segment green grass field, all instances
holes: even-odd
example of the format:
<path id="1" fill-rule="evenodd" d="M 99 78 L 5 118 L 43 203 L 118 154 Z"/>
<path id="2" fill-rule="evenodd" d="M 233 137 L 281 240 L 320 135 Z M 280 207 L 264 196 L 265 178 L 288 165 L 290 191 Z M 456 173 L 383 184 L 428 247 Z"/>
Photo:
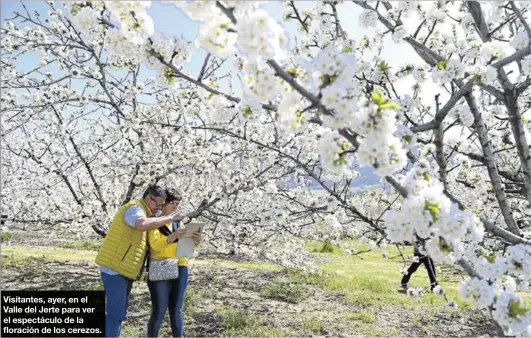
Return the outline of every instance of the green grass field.
<path id="1" fill-rule="evenodd" d="M 395 247 L 374 250 L 359 256 L 346 256 L 337 248 L 321 243 L 307 243 L 307 249 L 315 255 L 324 274 L 311 274 L 285 269 L 269 263 L 255 262 L 238 262 L 213 258 L 192 260 L 191 275 L 185 308 L 187 327 L 185 336 L 258 336 L 262 337 L 335 335 L 358 336 L 474 336 L 482 334 L 495 335 L 494 330 L 485 313 L 476 310 L 457 296 L 458 283 L 463 278 L 458 271 L 448 267 L 437 267 L 438 278 L 449 300 L 458 303 L 458 311 L 446 308 L 444 299 L 428 293 L 418 298 L 412 298 L 397 292 L 401 276 L 402 259 Z M 98 244 L 82 242 L 68 245 L 40 247 L 1 246 L 3 272 L 2 279 L 3 289 L 51 289 L 77 289 L 102 290 L 97 267 L 93 264 Z M 132 303 L 124 329 L 125 336 L 143 336 L 149 313 L 149 296 L 145 283 L 137 282 L 133 288 Z M 428 288 L 429 283 L 426 272 L 421 265 L 409 285 Z M 408 249 L 403 252 L 409 265 L 413 250 Z M 382 258 L 383 250 L 392 258 Z M 170 334 L 167 327 L 161 334 Z M 57 284 L 49 284 L 56 277 Z M 361 251 L 364 246 L 357 245 Z"/>
<path id="2" fill-rule="evenodd" d="M 318 256 L 329 258 L 328 262 L 321 265 L 324 271 L 330 273 L 331 277 L 326 279 L 326 287 L 331 290 L 344 293 L 347 298 L 360 304 L 372 305 L 379 304 L 409 308 L 423 306 L 426 310 L 435 309 L 439 311 L 438 307 L 445 304 L 444 298 L 438 297 L 431 293 L 426 294 L 421 300 L 405 297 L 395 291 L 399 288 L 402 276 L 400 270 L 404 265 L 398 249 L 394 246 L 389 246 L 384 249 L 376 249 L 358 256 L 345 256 L 339 248 L 334 248 L 333 252 L 319 253 L 327 245 L 322 243 L 311 243 L 306 246 Z M 445 290 L 448 300 L 456 302 L 460 308 L 470 308 L 470 304 L 462 301 L 456 292 L 460 282 L 466 277 L 452 267 L 446 266 L 437 266 L 438 281 Z M 429 289 L 429 281 L 427 273 L 422 264 L 410 280 L 409 286 Z M 406 267 L 410 264 L 413 251 L 410 246 L 401 252 L 406 258 Z M 366 247 L 357 245 L 359 251 L 366 251 Z M 383 258 L 382 252 L 387 252 L 390 258 Z"/>

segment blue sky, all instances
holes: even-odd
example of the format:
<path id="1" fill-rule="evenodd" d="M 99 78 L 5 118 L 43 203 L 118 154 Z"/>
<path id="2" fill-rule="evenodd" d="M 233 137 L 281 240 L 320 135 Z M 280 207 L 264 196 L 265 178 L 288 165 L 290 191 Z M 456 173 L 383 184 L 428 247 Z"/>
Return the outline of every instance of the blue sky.
<path id="1" fill-rule="evenodd" d="M 148 12 L 154 20 L 155 30 L 167 37 L 183 38 L 190 42 L 194 41 L 200 24 L 192 20 L 171 4 L 163 4 L 153 0 Z M 358 25 L 358 18 L 362 11 L 359 7 L 351 3 L 344 3 L 338 8 L 339 17 L 344 28 L 354 40 L 359 41 L 362 36 L 371 32 Z M 381 57 L 387 60 L 391 68 L 403 64 L 405 60 L 414 61 L 421 61 L 412 48 L 404 44 L 395 44 L 388 35 L 385 40 L 385 47 L 382 52 Z M 295 23 L 291 21 L 283 21 L 281 4 L 274 1 L 269 1 L 263 6 L 284 28 L 291 42 L 297 34 L 297 29 Z M 16 11 L 25 12 L 21 1 L 7 0 L 0 0 L 0 15 L 3 26 L 5 19 L 13 17 Z M 184 68 L 194 75 L 198 75 L 206 54 L 206 50 L 193 48 L 191 61 Z M 17 67 L 18 71 L 33 69 L 38 64 L 38 53 L 27 53 L 20 58 Z M 42 17 L 47 15 L 49 8 L 45 1 L 24 1 L 24 4 L 30 13 L 38 12 Z M 228 59 L 220 71 L 227 72 L 232 68 L 232 60 Z M 300 8 L 311 6 L 311 1 L 298 1 L 296 5 Z M 232 84 L 236 95 L 240 94 L 241 86 L 234 80 Z M 144 73 L 146 77 L 154 76 L 154 72 L 146 69 Z M 227 83 L 220 83 L 221 90 L 227 90 Z M 61 8 L 60 2 L 56 1 L 55 6 Z"/>
<path id="2" fill-rule="evenodd" d="M 167 37 L 174 37 L 181 38 L 193 43 L 199 28 L 199 23 L 190 19 L 177 8 L 170 4 L 162 4 L 157 1 L 152 1 L 151 5 L 148 12 L 154 20 L 155 30 Z M 23 5 L 20 1 L 8 0 L 9 1 L 2 0 L 0 3 L 1 9 L 0 14 L 2 25 L 4 24 L 5 20 L 13 17 L 15 12 L 25 13 Z M 274 18 L 281 22 L 289 35 L 293 36 L 296 31 L 295 25 L 291 23 L 282 22 L 282 10 L 280 4 L 273 2 L 268 2 L 264 7 Z M 192 74 L 199 74 L 203 61 L 207 54 L 204 49 L 195 49 L 194 47 L 192 54 L 191 62 L 184 67 Z M 38 53 L 27 53 L 20 58 L 17 64 L 17 71 L 23 71 L 33 69 L 38 63 Z M 32 15 L 36 10 L 42 17 L 47 15 L 49 7 L 45 1 L 24 1 L 24 5 Z M 231 59 L 219 71 L 229 71 L 232 66 Z M 156 73 L 146 68 L 143 74 L 147 77 L 153 76 Z M 240 91 L 240 87 L 238 83 L 233 83 L 237 95 Z M 58 8 L 63 8 L 57 0 L 54 5 Z M 226 84 L 220 84 L 222 89 L 226 88 Z M 301 5 L 306 6 L 302 2 Z"/>

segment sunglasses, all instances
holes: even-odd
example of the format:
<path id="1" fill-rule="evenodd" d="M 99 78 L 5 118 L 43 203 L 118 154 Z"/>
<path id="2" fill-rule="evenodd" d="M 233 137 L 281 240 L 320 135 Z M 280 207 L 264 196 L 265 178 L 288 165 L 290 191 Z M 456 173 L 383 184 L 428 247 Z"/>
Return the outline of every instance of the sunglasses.
<path id="1" fill-rule="evenodd" d="M 154 202 L 155 202 L 157 207 L 160 208 L 161 208 L 166 204 L 164 203 L 160 203 L 151 196 L 149 196 L 149 199 Z"/>

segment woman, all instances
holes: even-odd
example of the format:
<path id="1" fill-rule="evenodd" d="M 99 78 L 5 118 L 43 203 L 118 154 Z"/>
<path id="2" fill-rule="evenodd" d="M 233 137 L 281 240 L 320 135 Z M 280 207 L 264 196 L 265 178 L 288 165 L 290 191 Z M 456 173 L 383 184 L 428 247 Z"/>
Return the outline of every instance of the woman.
<path id="1" fill-rule="evenodd" d="M 170 322 L 173 337 L 182 337 L 183 333 L 183 312 L 184 298 L 188 280 L 187 258 L 180 258 L 178 264 L 178 271 L 179 277 L 175 279 L 156 281 L 147 280 L 152 304 L 152 310 L 148 325 L 148 337 L 157 337 L 167 309 L 169 308 Z M 168 224 L 158 229 L 149 231 L 148 238 L 150 249 L 151 260 L 172 259 L 176 259 L 177 244 L 178 240 L 184 232 L 184 228 L 179 228 L 179 223 L 177 221 L 172 224 Z M 168 215 L 175 211 L 180 203 L 181 197 L 179 193 L 173 189 L 166 189 L 167 199 L 162 211 L 163 215 Z M 200 238 L 200 234 L 194 234 L 195 244 L 199 244 Z"/>

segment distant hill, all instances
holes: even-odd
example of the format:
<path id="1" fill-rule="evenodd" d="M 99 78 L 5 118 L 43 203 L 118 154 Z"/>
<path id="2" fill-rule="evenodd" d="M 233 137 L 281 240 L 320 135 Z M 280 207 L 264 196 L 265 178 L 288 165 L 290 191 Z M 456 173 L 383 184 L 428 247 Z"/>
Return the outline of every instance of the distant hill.
<path id="1" fill-rule="evenodd" d="M 360 174 L 359 178 L 354 179 L 351 186 L 355 187 L 354 191 L 358 193 L 364 191 L 371 186 L 375 186 L 380 185 L 380 177 L 375 174 L 375 169 L 371 167 L 364 167 L 356 169 Z M 308 176 L 309 188 L 311 189 L 320 190 L 324 188 L 316 181 L 312 178 Z M 291 189 L 297 187 L 296 181 L 292 178 L 283 187 Z M 325 182 L 325 184 L 332 186 L 334 182 L 330 180 Z"/>

